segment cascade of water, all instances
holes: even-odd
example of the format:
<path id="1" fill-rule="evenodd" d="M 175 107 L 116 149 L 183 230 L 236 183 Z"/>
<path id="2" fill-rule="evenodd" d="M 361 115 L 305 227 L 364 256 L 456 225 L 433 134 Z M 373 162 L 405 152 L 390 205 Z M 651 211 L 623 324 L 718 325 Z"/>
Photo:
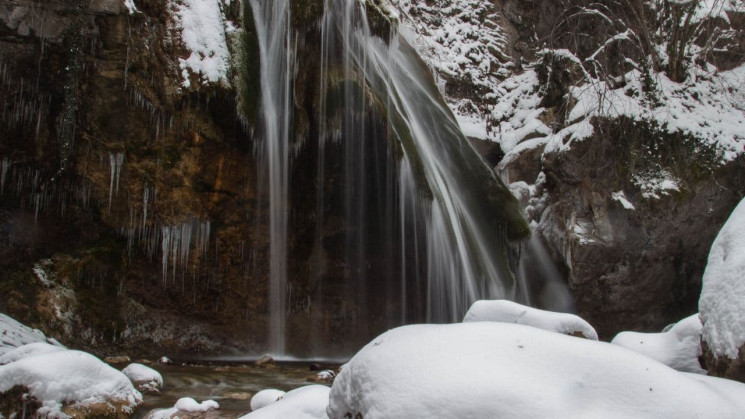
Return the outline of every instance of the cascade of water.
<path id="1" fill-rule="evenodd" d="M 289 140 L 292 117 L 292 86 L 294 58 L 295 54 L 290 26 L 290 2 L 286 0 L 276 0 L 270 1 L 250 0 L 254 18 L 260 52 L 262 115 L 263 119 L 262 130 L 264 140 L 260 155 L 268 172 L 268 189 L 270 205 L 270 235 L 269 350 L 276 354 L 283 354 L 285 349 L 286 298 L 287 278 L 287 243 L 289 167 Z"/>
<path id="2" fill-rule="evenodd" d="M 522 302 L 528 305 L 558 312 L 574 312 L 574 302 L 567 285 L 566 278 L 559 270 L 550 255 L 539 233 L 534 232 L 531 237 L 524 245 L 523 251 L 518 268 L 517 276 L 520 283 Z"/>
<path id="3" fill-rule="evenodd" d="M 325 54 L 342 54 L 345 80 L 361 79 L 380 104 L 385 104 L 390 134 L 400 150 L 397 191 L 400 219 L 397 226 L 400 246 L 402 317 L 406 318 L 405 299 L 420 267 L 406 266 L 417 262 L 406 259 L 407 254 L 423 255 L 426 259 L 427 297 L 427 320 L 432 321 L 458 321 L 474 300 L 485 298 L 512 298 L 514 294 L 514 280 L 508 266 L 502 240 L 498 231 L 499 215 L 491 212 L 495 202 L 509 194 L 499 186 L 491 172 L 468 145 L 451 113 L 441 98 L 425 66 L 403 39 L 394 33 L 389 41 L 373 35 L 369 26 L 364 2 L 353 0 L 329 0 L 326 4 L 322 37 L 339 39 L 338 48 L 324 47 Z M 364 131 L 360 131 L 357 112 L 365 113 L 366 96 L 349 90 L 353 83 L 346 83 L 343 96 L 345 110 L 341 134 L 345 141 L 346 191 L 347 222 L 354 226 L 353 242 L 348 243 L 348 252 L 362 251 L 366 223 L 355 205 L 364 202 L 354 194 L 365 193 L 364 182 L 357 179 L 360 174 L 353 169 L 365 161 L 364 147 L 357 148 L 357 141 L 365 141 Z M 330 75 L 323 74 L 322 80 Z"/>

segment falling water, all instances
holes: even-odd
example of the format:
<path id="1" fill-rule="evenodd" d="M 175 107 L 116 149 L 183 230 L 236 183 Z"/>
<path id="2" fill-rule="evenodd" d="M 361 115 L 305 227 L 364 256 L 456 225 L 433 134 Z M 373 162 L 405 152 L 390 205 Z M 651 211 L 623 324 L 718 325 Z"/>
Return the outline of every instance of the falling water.
<path id="1" fill-rule="evenodd" d="M 263 149 L 259 154 L 268 171 L 268 187 L 270 206 L 270 239 L 269 350 L 273 353 L 282 355 L 285 351 L 285 340 L 287 272 L 287 255 L 289 160 L 289 139 L 292 116 L 292 87 L 294 52 L 290 25 L 290 0 L 275 0 L 269 1 L 249 0 L 253 12 L 260 50 L 262 115 Z"/>
<path id="2" fill-rule="evenodd" d="M 448 108 L 442 100 L 426 67 L 401 37 L 394 33 L 388 41 L 372 35 L 365 4 L 354 0 L 327 1 L 324 19 L 324 39 L 336 39 L 341 45 L 323 47 L 327 54 L 341 54 L 346 81 L 359 74 L 380 103 L 385 104 L 390 135 L 400 148 L 397 189 L 399 193 L 399 226 L 401 281 L 399 298 L 406 299 L 407 287 L 417 279 L 410 276 L 421 268 L 405 266 L 417 262 L 418 258 L 406 258 L 407 253 L 424 256 L 427 293 L 427 320 L 437 322 L 459 320 L 473 301 L 484 298 L 513 298 L 515 290 L 513 277 L 508 266 L 504 240 L 499 228 L 511 228 L 509 222 L 512 198 L 468 144 Z M 363 113 L 367 111 L 350 92 L 344 91 L 345 111 L 342 133 L 348 151 L 355 141 L 365 141 L 363 133 L 355 132 L 355 111 Z M 352 184 L 346 198 L 351 202 L 362 202 L 353 195 L 360 192 L 360 186 L 354 183 L 356 178 L 368 174 L 355 172 L 355 168 L 364 166 L 365 155 L 346 152 L 347 182 Z M 347 219 L 357 230 L 361 230 L 362 220 Z M 402 304 L 402 318 L 406 318 L 405 300 Z M 524 221 L 511 215 L 518 225 Z"/>

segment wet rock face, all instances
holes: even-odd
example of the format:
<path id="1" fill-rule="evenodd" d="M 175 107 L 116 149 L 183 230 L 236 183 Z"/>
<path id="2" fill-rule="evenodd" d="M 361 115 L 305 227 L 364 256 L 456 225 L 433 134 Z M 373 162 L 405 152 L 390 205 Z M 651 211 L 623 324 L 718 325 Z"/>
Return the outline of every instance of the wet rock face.
<path id="1" fill-rule="evenodd" d="M 0 167 L 3 189 L 0 195 L 0 283 L 3 309 L 70 342 L 105 351 L 111 344 L 138 353 L 169 351 L 210 351 L 224 343 L 226 348 L 249 347 L 256 340 L 250 333 L 262 334 L 261 314 L 248 317 L 247 313 L 262 313 L 264 289 L 257 274 L 248 279 L 249 262 L 261 264 L 262 250 L 251 252 L 252 246 L 262 248 L 262 239 L 253 233 L 256 196 L 251 138 L 236 115 L 235 92 L 221 85 L 198 86 L 199 90 L 182 89 L 178 61 L 184 50 L 163 2 L 137 2 L 141 12 L 130 15 L 121 1 L 97 0 L 89 2 L 16 2 L 0 5 L 0 95 L 5 98 L 0 126 Z M 33 271 L 35 266 L 47 277 L 45 282 Z"/>
<path id="2" fill-rule="evenodd" d="M 726 356 L 717 357 L 713 354 L 706 341 L 702 341 L 702 349 L 703 353 L 700 359 L 702 366 L 707 370 L 710 375 L 736 380 L 741 382 L 745 382 L 745 346 L 741 347 L 738 352 L 736 359 L 731 359 Z"/>
<path id="3" fill-rule="evenodd" d="M 622 330 L 630 329 L 648 331 L 660 330 L 666 325 L 696 311 L 702 277 L 711 243 L 739 199 L 739 193 L 745 185 L 742 158 L 717 168 L 702 155 L 692 155 L 675 135 L 670 138 L 672 146 L 665 158 L 685 162 L 679 169 L 668 173 L 678 184 L 678 189 L 659 194 L 657 198 L 644 197 L 646 192 L 636 179 L 649 168 L 644 161 L 629 156 L 639 155 L 635 151 L 652 138 L 660 139 L 672 134 L 629 127 L 622 121 L 595 121 L 598 131 L 605 133 L 606 137 L 588 139 L 574 145 L 570 151 L 548 153 L 543 156 L 543 169 L 546 174 L 547 208 L 543 214 L 539 229 L 569 269 L 569 285 L 575 297 L 578 313 L 596 327 L 601 337 L 609 337 Z M 696 170 L 711 163 L 712 173 L 703 175 Z"/>

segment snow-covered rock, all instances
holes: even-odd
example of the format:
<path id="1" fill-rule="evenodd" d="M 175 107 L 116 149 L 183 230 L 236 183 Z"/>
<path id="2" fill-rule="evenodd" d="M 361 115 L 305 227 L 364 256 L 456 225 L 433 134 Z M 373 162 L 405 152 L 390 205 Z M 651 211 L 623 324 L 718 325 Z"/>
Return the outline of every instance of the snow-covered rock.
<path id="1" fill-rule="evenodd" d="M 194 398 L 185 397 L 179 399 L 174 406 L 177 410 L 185 412 L 205 412 L 212 409 L 219 409 L 219 404 L 212 400 L 207 400 L 200 403 L 193 399 Z"/>
<path id="2" fill-rule="evenodd" d="M 726 358 L 733 360 L 737 358 L 741 348 L 745 345 L 745 324 L 742 319 L 745 314 L 745 199 L 736 207 L 712 244 L 703 280 L 702 290 L 699 302 L 699 307 L 703 328 L 703 340 L 714 358 Z"/>
<path id="3" fill-rule="evenodd" d="M 104 405 L 106 409 L 125 414 L 131 413 L 136 406 L 142 402 L 142 397 L 125 375 L 104 363 L 93 355 L 75 350 L 65 350 L 40 354 L 24 358 L 0 367 L 0 392 L 5 392 L 16 386 L 26 386 L 31 396 L 41 401 L 44 405 L 38 412 L 41 417 L 60 415 L 63 405 L 70 406 L 77 411 L 84 410 L 89 406 Z"/>
<path id="4" fill-rule="evenodd" d="M 330 388 L 322 385 L 309 385 L 288 392 L 279 400 L 256 410 L 240 418 L 241 419 L 283 419 L 287 418 L 300 419 L 323 419 L 328 418 L 326 411 L 328 405 Z"/>
<path id="5" fill-rule="evenodd" d="M 252 396 L 250 404 L 252 412 L 282 399 L 286 392 L 276 389 L 265 389 Z"/>
<path id="6" fill-rule="evenodd" d="M 59 343 L 51 339 L 47 339 L 43 332 L 39 330 L 30 328 L 20 323 L 14 319 L 4 314 L 0 314 L 0 356 L 13 349 L 30 343 L 39 342 L 47 342 L 59 345 Z"/>
<path id="7" fill-rule="evenodd" d="M 228 47 L 227 34 L 235 30 L 233 24 L 226 19 L 223 9 L 231 1 L 203 0 L 172 0 L 172 6 L 175 10 L 176 23 L 181 33 L 181 39 L 184 45 L 192 53 L 185 59 L 179 59 L 183 79 L 182 86 L 188 89 L 191 85 L 191 74 L 196 74 L 200 83 L 204 84 L 225 81 L 229 67 L 230 55 Z"/>
<path id="8" fill-rule="evenodd" d="M 702 352 L 700 343 L 702 331 L 702 327 L 699 315 L 695 314 L 680 321 L 667 331 L 660 333 L 621 332 L 613 338 L 612 343 L 642 354 L 665 364 L 679 371 L 703 374 L 707 373 L 701 366 L 698 359 Z"/>
<path id="9" fill-rule="evenodd" d="M 449 417 L 496 418 L 693 418 L 740 418 L 745 410 L 745 385 L 727 380 L 681 373 L 647 357 L 609 343 L 575 338 L 521 325 L 490 322 L 444 325 L 416 325 L 397 328 L 379 336 L 357 353 L 338 376 L 330 392 L 329 417 L 363 417 L 367 419 L 400 417 L 411 418 Z"/>
<path id="10" fill-rule="evenodd" d="M 57 345 L 53 345 L 45 342 L 35 342 L 12 349 L 0 356 L 0 365 L 4 365 L 31 356 L 47 353 L 65 350 L 65 348 Z"/>
<path id="11" fill-rule="evenodd" d="M 570 335 L 581 335 L 587 339 L 598 340 L 598 335 L 590 324 L 578 316 L 572 314 L 547 311 L 526 306 L 507 300 L 483 300 L 474 302 L 464 317 L 463 322 L 480 322 L 487 321 L 491 322 L 514 323 L 538 328 L 549 331 Z"/>
<path id="12" fill-rule="evenodd" d="M 218 403 L 212 400 L 206 400 L 200 403 L 194 399 L 189 397 L 185 397 L 178 400 L 173 407 L 165 409 L 156 409 L 150 412 L 146 417 L 146 419 L 176 419 L 180 417 L 194 417 L 195 413 L 198 416 L 211 410 L 218 410 L 220 407 Z"/>
<path id="13" fill-rule="evenodd" d="M 122 370 L 122 373 L 124 373 L 140 391 L 154 393 L 158 393 L 163 385 L 163 378 L 159 372 L 147 366 L 137 363 L 132 363 Z"/>

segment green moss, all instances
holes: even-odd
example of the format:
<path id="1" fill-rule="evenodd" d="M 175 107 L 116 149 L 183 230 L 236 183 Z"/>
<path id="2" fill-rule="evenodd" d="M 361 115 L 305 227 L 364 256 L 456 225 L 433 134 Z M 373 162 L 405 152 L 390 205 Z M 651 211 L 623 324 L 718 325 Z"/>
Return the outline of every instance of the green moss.
<path id="1" fill-rule="evenodd" d="M 237 65 L 235 71 L 237 78 L 238 102 L 238 112 L 252 128 L 256 127 L 259 116 L 261 99 L 260 49 L 254 20 L 253 11 L 248 0 L 244 0 L 243 30 L 241 35 L 238 39 L 239 44 L 237 50 Z"/>
<path id="2" fill-rule="evenodd" d="M 292 0 L 291 7 L 292 25 L 294 29 L 298 30 L 302 28 L 309 28 L 321 19 L 324 9 L 323 0 Z"/>

